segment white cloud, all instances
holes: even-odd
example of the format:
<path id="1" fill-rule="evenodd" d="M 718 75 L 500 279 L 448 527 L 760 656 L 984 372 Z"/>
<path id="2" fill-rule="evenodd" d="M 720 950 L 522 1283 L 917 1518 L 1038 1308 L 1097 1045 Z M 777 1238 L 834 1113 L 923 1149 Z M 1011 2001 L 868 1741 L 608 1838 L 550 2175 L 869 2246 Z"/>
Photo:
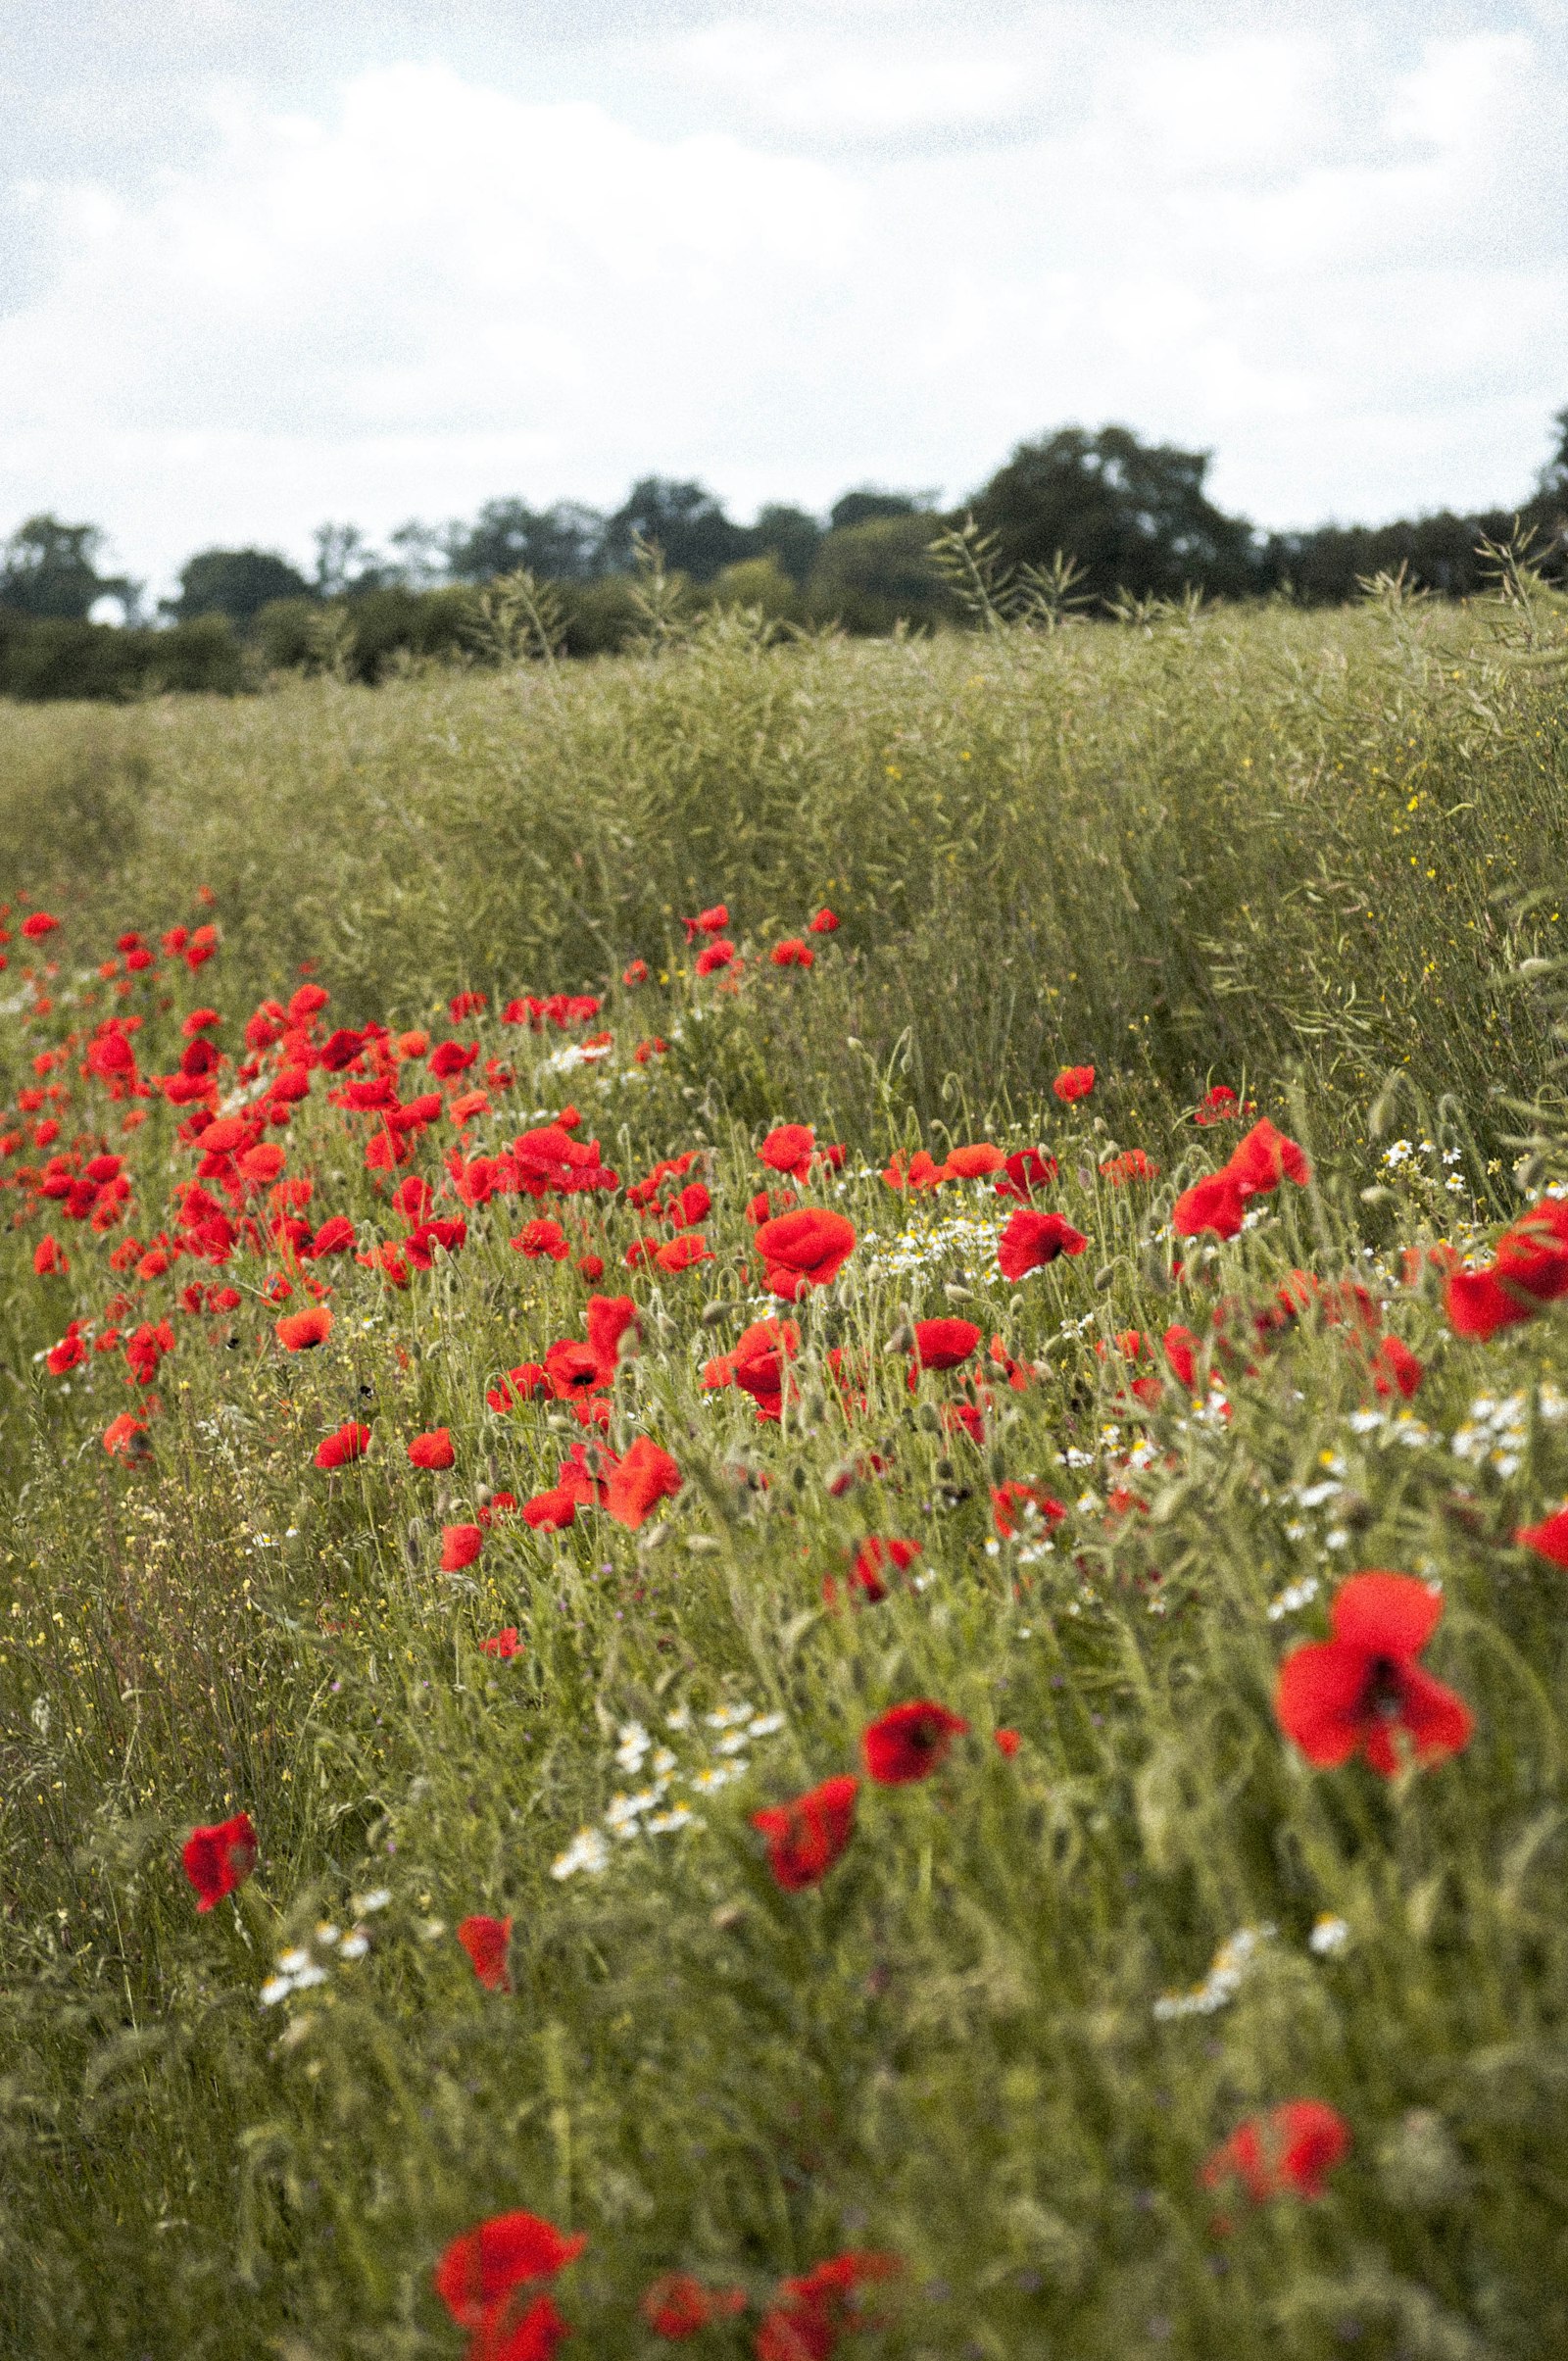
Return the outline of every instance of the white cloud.
<path id="1" fill-rule="evenodd" d="M 679 44 L 667 63 L 750 113 L 757 120 L 820 142 L 848 133 L 879 139 L 902 133 L 997 124 L 1015 121 L 1028 94 L 1015 59 L 998 42 L 928 40 L 890 53 L 887 42 L 866 34 L 761 24 L 753 19 L 733 18 L 703 27 Z"/>
<path id="2" fill-rule="evenodd" d="M 306 550 L 311 525 L 329 514 L 383 531 L 408 514 L 459 515 L 497 492 L 615 500 L 636 472 L 699 473 L 745 511 L 766 497 L 824 502 L 862 479 L 968 491 L 1024 436 L 1075 417 L 1216 448 L 1215 492 L 1268 522 L 1517 498 L 1544 451 L 1547 416 L 1568 394 L 1568 170 L 1553 133 L 1568 94 L 1568 54 L 1551 27 L 1449 31 L 1414 45 L 1373 22 L 1261 6 L 1230 22 L 1073 5 L 919 13 L 888 0 L 876 8 L 736 11 L 694 31 L 624 41 L 594 99 L 498 87 L 440 61 L 379 65 L 344 76 L 333 95 L 282 106 L 251 82 L 209 88 L 207 138 L 132 184 L 34 177 L 22 210 L 27 289 L 0 320 L 0 521 L 44 505 L 110 523 L 123 564 L 166 570 L 202 542 L 246 538 Z"/>

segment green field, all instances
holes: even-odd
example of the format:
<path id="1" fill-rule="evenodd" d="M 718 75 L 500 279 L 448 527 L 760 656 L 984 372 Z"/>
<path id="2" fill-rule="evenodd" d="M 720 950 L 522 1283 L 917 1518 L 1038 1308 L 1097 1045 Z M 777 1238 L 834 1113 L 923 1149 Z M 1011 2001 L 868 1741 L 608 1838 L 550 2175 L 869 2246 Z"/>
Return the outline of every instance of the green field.
<path id="1" fill-rule="evenodd" d="M 1117 623 L 867 642 L 786 640 L 733 613 L 612 662 L 292 683 L 259 698 L 0 710 L 6 972 L 0 976 L 4 1594 L 0 1603 L 0 2350 L 45 2361 L 379 2361 L 652 2355 L 689 2335 L 694 2354 L 1085 2361 L 1533 2361 L 1568 2348 L 1568 1570 L 1517 1535 L 1568 1499 L 1568 1266 L 1563 1062 L 1568 1032 L 1568 604 L 1521 572 L 1495 600 L 1447 610 L 1386 592 L 1351 612 L 1150 610 Z M 1279 1667 L 1377 1599 L 1348 1761 L 1305 1729 Z M 451 2240 L 519 2209 L 587 2243 L 464 2290 Z M 257 1835 L 255 1873 L 200 1910 L 185 1841 L 243 1812 Z M 758 1815 L 854 1775 L 854 1831 L 793 1852 Z M 1269 1120 L 1303 1151 L 1252 1151 L 1220 1236 L 1176 1204 Z M 870 1727 L 918 1699 L 959 1719 L 891 1781 Z M 791 1195 L 854 1250 L 788 1301 Z M 1006 1279 L 998 1238 L 1042 1210 L 1088 1244 Z M 289 1318 L 321 1303 L 325 1341 L 291 1352 Z M 412 1464 L 410 1441 L 446 1429 L 451 1466 Z"/>

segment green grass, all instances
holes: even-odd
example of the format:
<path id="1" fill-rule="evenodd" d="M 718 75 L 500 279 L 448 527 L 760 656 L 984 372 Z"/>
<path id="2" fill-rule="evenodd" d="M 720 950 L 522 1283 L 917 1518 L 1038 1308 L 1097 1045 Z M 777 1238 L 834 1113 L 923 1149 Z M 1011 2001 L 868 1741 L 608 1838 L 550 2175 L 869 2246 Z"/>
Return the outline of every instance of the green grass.
<path id="1" fill-rule="evenodd" d="M 903 2259 L 842 2350 L 924 2360 L 1531 2360 L 1568 2346 L 1566 1576 L 1511 1538 L 1568 1497 L 1568 1348 L 1557 1316 L 1466 1344 L 1399 1250 L 1446 1238 L 1478 1254 L 1562 1157 L 1557 944 L 1568 866 L 1564 607 L 1531 585 L 1490 607 L 1152 616 L 1147 626 L 774 648 L 733 616 L 655 658 L 501 677 L 433 671 L 370 692 L 316 681 L 247 703 L 6 711 L 0 802 L 15 908 L 57 911 L 59 934 L 7 946 L 0 1281 L 5 1551 L 0 1599 L 0 2347 L 19 2356 L 381 2361 L 463 2349 L 429 2278 L 449 2238 L 514 2206 L 589 2238 L 553 2291 L 586 2357 L 657 2352 L 637 2301 L 669 2269 L 745 2289 L 749 2306 L 691 2349 L 749 2354 L 777 2281 L 854 2246 Z M 231 1056 L 259 998 L 292 993 L 307 960 L 333 996 L 322 1024 L 428 1025 L 515 1069 L 466 1135 L 471 1156 L 572 1099 L 624 1183 L 664 1154 L 702 1152 L 713 1258 L 677 1275 L 622 1258 L 656 1225 L 616 1196 L 469 1206 L 467 1244 L 399 1290 L 350 1257 L 292 1269 L 329 1284 L 336 1325 L 316 1353 L 279 1351 L 276 1248 L 143 1278 L 108 1257 L 166 1227 L 200 1156 L 160 1095 L 131 1133 L 80 1048 L 112 1008 L 139 1011 L 142 1071 L 172 1069 L 187 1008 L 217 1007 Z M 1311 1769 L 1276 1724 L 1275 1671 L 1361 1567 L 1440 1579 L 1446 1610 L 1426 1660 L 1475 1713 L 1467 1750 L 1427 1770 Z M 686 1480 L 637 1531 L 588 1508 L 559 1537 L 502 1517 L 467 1573 L 440 1573 L 441 1527 L 548 1487 L 581 1428 L 563 1402 L 486 1407 L 501 1374 L 583 1328 L 588 1281 L 508 1245 L 530 1214 L 555 1213 L 639 1305 L 643 1344 L 614 1382 L 611 1445 L 652 1434 Z M 805 1194 L 851 1216 L 859 1241 L 838 1281 L 800 1303 L 799 1388 L 776 1425 L 700 1375 L 764 1308 L 746 1212 L 765 1126 L 791 1119 L 849 1149 Z M 817 1889 L 777 1888 L 750 1815 L 849 1769 L 873 1716 L 925 1696 L 971 1725 L 930 1780 L 861 1790 L 853 1844 Z M 1005 1285 L 990 1242 L 1006 1210 L 983 1181 L 905 1200 L 878 1177 L 891 1149 L 1045 1144 L 1061 1168 L 1045 1200 L 1090 1237 L 1089 1251 Z M 1209 1082 L 1232 1084 L 1309 1148 L 1317 1178 L 1260 1201 L 1244 1236 L 1172 1264 L 1172 1198 L 1227 1156 L 1241 1126 L 1192 1123 Z M 1244 2117 L 1300 2096 L 1335 2105 L 1353 2140 L 1320 2199 L 1218 2206 L 1200 2169 Z M 365 1244 L 404 1230 L 322 1073 L 278 1140 L 318 1222 L 347 1212 Z M 906 1377 L 909 1319 L 968 1316 L 1037 1374 L 993 1394 L 978 1442 L 947 1421 L 961 1376 Z M 649 1769 L 614 1760 L 629 1722 L 670 1746 L 690 1825 L 609 1845 L 603 1870 L 551 1868 Z M 204 1915 L 179 1870 L 187 1830 L 244 1808 L 261 1835 L 255 1879 Z M 600 992 L 610 1058 L 578 1065 L 495 1012 L 515 992 Z M 132 1202 L 101 1235 L 38 1190 L 50 1154 L 123 1154 Z M 147 1390 L 112 1350 L 58 1377 L 39 1356 L 67 1331 L 170 1319 L 178 1342 Z M 171 958 L 113 999 L 113 938 L 212 915 L 222 949 L 194 974 Z M 1184 1323 L 1206 1340 L 1195 1385 L 1133 1399 L 1119 1335 Z M 1427 1372 L 1412 1402 L 1375 1395 L 1367 1339 L 1331 1291 L 1352 1273 Z M 922 1554 L 879 1603 L 827 1608 L 822 1584 L 873 1534 L 918 1539 Z M 694 976 L 676 918 L 724 898 L 748 966 L 736 992 Z M 452 1930 L 471 1912 L 512 1917 L 511 1994 L 482 1991 Z M 1057 1529 L 997 1533 L 991 1487 L 1033 1478 L 1067 1504 Z M 1271 1930 L 1213 2008 L 1167 2010 L 1242 1929 Z M 825 901 L 844 920 L 807 974 L 765 960 Z M 326 1965 L 324 1980 L 265 2007 L 258 1994 L 291 1944 Z M 312 1464 L 323 1433 L 367 1421 L 369 1454 L 335 1477 Z M 770 1718 L 728 1781 L 711 1713 Z M 1295 1319 L 1253 1328 L 1300 1268 L 1331 1292 Z M 150 1456 L 126 1464 L 100 1438 L 123 1408 L 148 1417 Z M 410 1467 L 412 1435 L 451 1426 L 451 1473 Z M 1064 1061 L 1097 1065 L 1094 1097 L 1063 1107 L 1049 1083 Z M 348 1965 L 313 1930 L 363 1918 L 368 1949 Z M 1118 1184 L 1100 1167 L 1136 1146 L 1160 1169 Z M 406 1168 L 441 1182 L 446 1120 Z M 441 1003 L 471 987 L 493 1006 L 452 1026 Z M 240 1303 L 180 1309 L 195 1277 Z M 34 1272 L 46 1231 L 72 1268 Z"/>

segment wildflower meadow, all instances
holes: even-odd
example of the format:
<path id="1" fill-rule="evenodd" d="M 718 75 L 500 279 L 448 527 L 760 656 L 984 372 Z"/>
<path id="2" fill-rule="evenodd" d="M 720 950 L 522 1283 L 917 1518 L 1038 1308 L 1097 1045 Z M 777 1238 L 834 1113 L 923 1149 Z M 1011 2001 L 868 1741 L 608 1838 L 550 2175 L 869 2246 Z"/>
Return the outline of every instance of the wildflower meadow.
<path id="1" fill-rule="evenodd" d="M 934 2361 L 1534 2361 L 1568 2349 L 1568 604 L 1513 559 L 1487 599 L 1443 610 L 1387 581 L 1343 614 L 1128 605 L 1115 619 L 852 644 L 719 611 L 610 661 L 290 682 L 255 699 L 0 710 L 1 945 L 0 2347 L 43 2361 L 549 2361 L 554 2354 Z"/>

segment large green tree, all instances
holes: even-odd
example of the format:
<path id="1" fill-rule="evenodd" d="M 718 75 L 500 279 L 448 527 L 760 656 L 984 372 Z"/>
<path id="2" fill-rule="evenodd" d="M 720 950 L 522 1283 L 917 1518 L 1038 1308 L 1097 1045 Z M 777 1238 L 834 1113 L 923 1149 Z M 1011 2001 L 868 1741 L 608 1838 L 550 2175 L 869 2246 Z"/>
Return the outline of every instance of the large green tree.
<path id="1" fill-rule="evenodd" d="M 265 606 L 275 600 L 308 595 L 310 586 L 303 574 L 274 553 L 248 548 L 235 550 L 212 549 L 196 553 L 180 570 L 178 598 L 164 603 L 166 611 L 182 622 L 211 614 L 224 615 L 237 628 L 246 629 Z"/>
<path id="2" fill-rule="evenodd" d="M 848 530 L 868 522 L 914 516 L 932 507 L 931 501 L 906 494 L 866 487 L 848 491 L 835 502 L 830 512 L 830 524 L 833 531 Z"/>
<path id="3" fill-rule="evenodd" d="M 995 537 L 1004 564 L 1049 566 L 1058 551 L 1079 562 L 1085 593 L 1108 600 L 1121 591 L 1137 596 L 1177 596 L 1190 584 L 1217 595 L 1242 595 L 1253 586 L 1252 535 L 1248 522 L 1217 510 L 1203 490 L 1210 455 L 1164 444 L 1147 444 L 1125 426 L 1107 425 L 1092 433 L 1078 426 L 1064 427 L 1039 441 L 1023 443 L 971 503 L 976 523 Z"/>
<path id="4" fill-rule="evenodd" d="M 488 501 L 471 525 L 452 528 L 448 541 L 450 570 L 455 579 L 481 582 L 524 568 L 543 579 L 587 580 L 601 571 L 606 520 L 598 511 L 578 503 L 562 502 L 538 511 L 515 497 Z"/>
<path id="5" fill-rule="evenodd" d="M 760 552 L 775 560 L 780 569 L 798 588 L 806 582 L 823 538 L 823 528 L 816 517 L 800 508 L 785 504 L 771 504 L 760 509 L 751 535 Z"/>
<path id="6" fill-rule="evenodd" d="M 104 576 L 97 571 L 97 560 L 105 539 L 101 529 L 89 523 L 69 524 L 47 512 L 26 518 L 0 548 L 0 605 L 38 618 L 84 621 L 99 599 L 110 596 L 120 603 L 126 621 L 132 618 L 138 604 L 140 586 L 123 576 Z"/>
<path id="7" fill-rule="evenodd" d="M 717 498 L 698 482 L 652 476 L 637 481 L 624 504 L 606 521 L 605 558 L 612 570 L 627 570 L 632 564 L 637 540 L 657 545 L 667 569 L 686 573 L 693 581 L 708 582 L 726 566 L 761 553 L 756 533 L 731 521 Z"/>

